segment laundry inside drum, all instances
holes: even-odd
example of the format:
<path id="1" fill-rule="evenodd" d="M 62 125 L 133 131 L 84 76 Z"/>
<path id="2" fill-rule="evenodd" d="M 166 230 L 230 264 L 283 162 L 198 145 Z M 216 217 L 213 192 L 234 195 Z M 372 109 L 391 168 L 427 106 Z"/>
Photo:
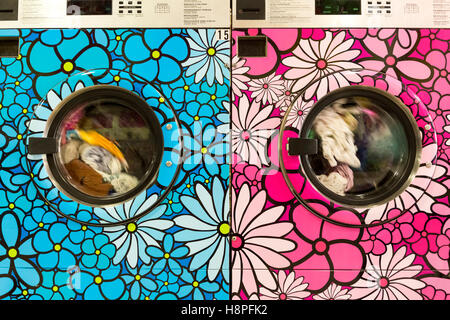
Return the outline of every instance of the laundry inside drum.
<path id="1" fill-rule="evenodd" d="M 390 198 L 398 192 L 399 186 L 404 186 L 399 181 L 408 179 L 405 175 L 411 174 L 411 161 L 415 161 L 417 150 L 411 147 L 411 138 L 407 135 L 414 136 L 414 132 L 408 132 L 408 126 L 403 125 L 406 121 L 397 111 L 398 105 L 375 100 L 364 96 L 355 96 L 335 100 L 323 107 L 313 120 L 311 128 L 307 134 L 309 138 L 319 140 L 319 153 L 308 156 L 308 162 L 323 191 L 327 197 L 339 203 L 360 205 L 365 203 L 369 206 L 372 202 Z"/>
<path id="2" fill-rule="evenodd" d="M 152 156 L 156 151 L 152 143 L 152 130 L 146 119 L 132 108 L 110 101 L 94 101 L 77 107 L 69 112 L 61 124 L 58 137 L 59 141 L 59 169 L 66 181 L 81 192 L 89 196 L 102 198 L 115 197 L 128 193 L 137 187 L 146 176 L 149 170 L 154 164 L 155 156 Z"/>

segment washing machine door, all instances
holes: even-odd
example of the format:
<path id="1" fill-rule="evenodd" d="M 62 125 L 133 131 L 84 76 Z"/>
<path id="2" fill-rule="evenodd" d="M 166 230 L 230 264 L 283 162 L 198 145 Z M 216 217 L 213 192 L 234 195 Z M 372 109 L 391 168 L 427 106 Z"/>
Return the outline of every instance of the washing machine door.
<path id="1" fill-rule="evenodd" d="M 316 80 L 298 93 L 296 98 L 285 113 L 280 132 L 278 153 L 281 168 L 285 181 L 297 200 L 317 216 L 332 223 L 349 227 L 377 226 L 398 218 L 419 201 L 427 201 L 425 192 L 434 175 L 437 144 L 432 121 L 425 106 L 416 95 L 398 80 L 387 75 L 365 70 L 349 70 L 338 72 Z M 352 85 L 334 90 L 307 100 L 311 87 L 317 88 L 321 81 L 331 81 L 342 76 L 348 79 L 358 78 L 372 79 L 372 86 Z M 300 172 L 303 178 L 295 180 L 291 178 L 293 172 Z M 305 106 L 310 108 L 309 113 L 298 120 Z M 349 211 L 356 212 L 359 219 L 355 219 L 355 215 L 345 213 Z M 406 100 L 415 102 L 408 106 L 402 101 Z M 333 214 L 328 210 L 330 206 L 334 207 Z"/>
<path id="2" fill-rule="evenodd" d="M 162 201 L 176 181 L 180 164 L 178 160 L 182 152 L 182 136 L 177 115 L 167 99 L 152 85 L 134 75 L 122 71 L 101 69 L 96 69 L 73 76 L 56 86 L 36 108 L 32 118 L 28 125 L 27 140 L 28 153 L 27 164 L 33 183 L 46 204 L 61 215 L 86 225 L 107 225 L 126 224 L 148 213 Z M 132 210 L 133 200 L 137 198 L 144 198 L 145 205 L 136 210 Z M 104 80 L 109 78 L 114 80 L 106 85 Z"/>

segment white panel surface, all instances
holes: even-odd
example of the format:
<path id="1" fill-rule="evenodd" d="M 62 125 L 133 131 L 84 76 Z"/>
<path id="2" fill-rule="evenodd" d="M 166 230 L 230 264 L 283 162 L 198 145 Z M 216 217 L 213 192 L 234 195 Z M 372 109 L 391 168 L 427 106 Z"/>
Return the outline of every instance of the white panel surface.
<path id="1" fill-rule="evenodd" d="M 73 15 L 67 15 L 67 0 L 19 0 L 19 21 L 0 21 L 0 28 L 126 28 L 134 27 L 147 28 L 180 28 L 184 27 L 197 28 L 229 28 L 231 23 L 229 0 L 113 0 L 112 15 L 77 16 Z"/>
<path id="2" fill-rule="evenodd" d="M 297 28 L 301 27 L 312 28 L 341 28 L 345 27 L 364 28 L 369 28 L 373 27 L 382 28 L 424 28 L 428 27 L 441 28 L 450 28 L 450 0 L 361 0 L 361 15 L 316 15 L 315 10 L 315 0 L 261 0 L 266 2 L 266 16 L 265 20 L 236 20 L 236 2 L 239 0 L 233 0 L 233 28 Z"/>

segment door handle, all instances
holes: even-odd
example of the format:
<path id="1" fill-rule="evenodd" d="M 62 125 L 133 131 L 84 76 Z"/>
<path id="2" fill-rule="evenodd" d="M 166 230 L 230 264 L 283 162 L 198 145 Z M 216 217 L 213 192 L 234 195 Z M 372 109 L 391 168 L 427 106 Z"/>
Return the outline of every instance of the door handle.
<path id="1" fill-rule="evenodd" d="M 31 155 L 35 155 L 52 154 L 57 153 L 58 149 L 57 139 L 55 138 L 48 137 L 42 138 L 30 137 L 28 141 L 28 153 Z"/>
<path id="2" fill-rule="evenodd" d="M 299 155 L 310 155 L 317 154 L 319 151 L 318 139 L 291 138 L 289 138 L 286 146 L 288 153 L 290 156 Z"/>

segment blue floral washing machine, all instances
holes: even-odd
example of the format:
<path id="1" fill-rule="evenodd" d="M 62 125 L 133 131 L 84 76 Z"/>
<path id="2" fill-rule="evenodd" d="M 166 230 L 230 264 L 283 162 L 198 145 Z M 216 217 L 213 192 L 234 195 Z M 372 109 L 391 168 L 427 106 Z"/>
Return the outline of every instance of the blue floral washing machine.
<path id="1" fill-rule="evenodd" d="M 188 0 L 181 5 L 175 0 L 161 2 L 104 0 L 87 1 L 81 0 L 55 1 L 2 1 L 0 13 L 0 149 L 1 167 L 0 190 L 0 299 L 23 299 L 229 299 L 228 237 L 229 232 L 228 157 L 230 61 L 229 18 L 222 13 L 229 11 L 227 2 L 204 1 L 202 6 Z"/>

